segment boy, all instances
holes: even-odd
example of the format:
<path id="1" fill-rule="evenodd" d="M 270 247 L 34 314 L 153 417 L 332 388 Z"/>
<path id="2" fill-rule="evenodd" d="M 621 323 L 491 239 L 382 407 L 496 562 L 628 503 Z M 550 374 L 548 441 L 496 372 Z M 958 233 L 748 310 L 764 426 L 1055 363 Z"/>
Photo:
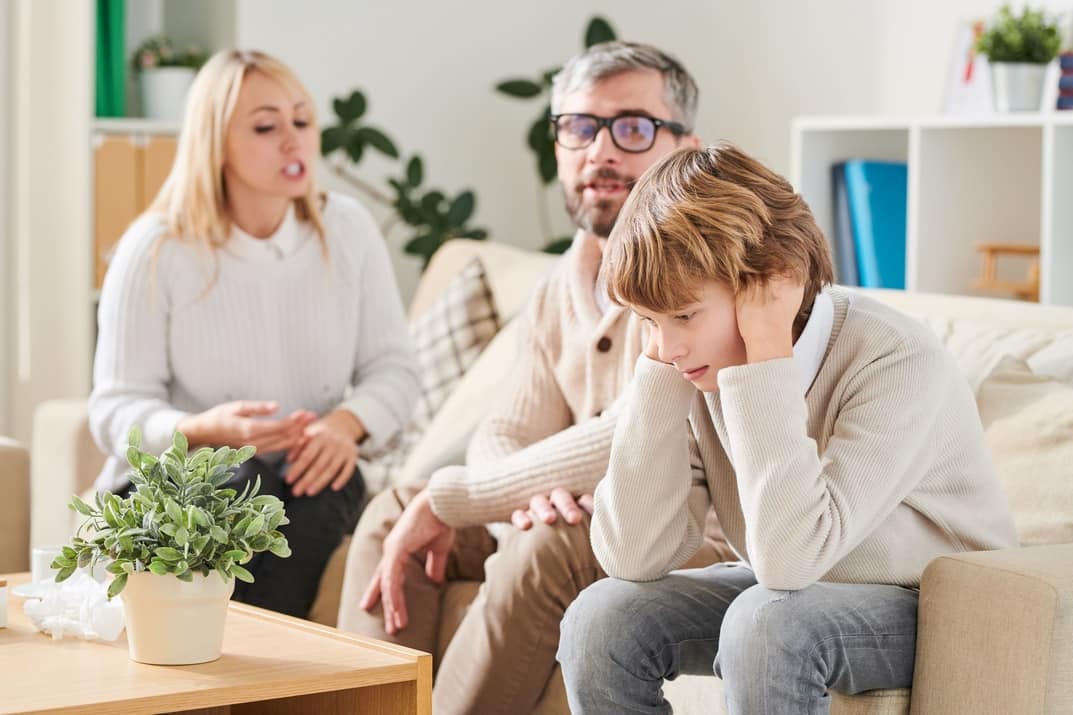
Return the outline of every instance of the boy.
<path id="1" fill-rule="evenodd" d="M 611 299 L 634 310 L 649 326 L 649 343 L 637 366 L 627 407 L 616 428 L 608 473 L 597 489 L 591 531 L 595 555 L 610 577 L 587 588 L 564 616 L 559 654 L 572 712 L 670 712 L 661 694 L 662 680 L 686 672 L 714 672 L 723 679 L 729 713 L 821 713 L 829 711 L 828 688 L 850 693 L 911 685 L 919 578 L 927 562 L 944 553 L 1014 546 L 1013 524 L 989 459 L 973 397 L 952 359 L 925 326 L 871 299 L 830 285 L 833 273 L 826 240 L 801 197 L 783 179 L 730 144 L 711 148 L 678 151 L 646 172 L 624 207 L 606 249 L 604 270 Z M 701 542 L 703 514 L 711 504 L 740 562 L 677 572 Z"/>

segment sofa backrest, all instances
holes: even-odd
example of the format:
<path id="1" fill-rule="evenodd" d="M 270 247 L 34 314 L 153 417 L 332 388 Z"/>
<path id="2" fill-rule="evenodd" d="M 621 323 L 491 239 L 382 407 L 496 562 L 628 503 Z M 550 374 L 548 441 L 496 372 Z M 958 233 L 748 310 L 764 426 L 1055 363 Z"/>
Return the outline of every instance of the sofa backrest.
<path id="1" fill-rule="evenodd" d="M 987 443 L 1000 481 L 1009 502 L 1020 542 L 1025 545 L 1073 543 L 1073 308 L 1000 300 L 889 291 L 867 291 L 870 295 L 924 321 L 951 351 L 974 389 Z"/>

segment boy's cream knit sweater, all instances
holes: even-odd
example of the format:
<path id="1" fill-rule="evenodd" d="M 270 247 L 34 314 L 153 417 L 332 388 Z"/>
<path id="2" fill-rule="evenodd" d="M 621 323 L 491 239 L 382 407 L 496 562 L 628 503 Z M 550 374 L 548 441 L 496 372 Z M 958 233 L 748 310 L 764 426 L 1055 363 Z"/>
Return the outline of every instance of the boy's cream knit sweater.
<path id="1" fill-rule="evenodd" d="M 591 534 L 595 553 L 608 575 L 629 580 L 656 580 L 685 562 L 701 544 L 705 510 L 712 504 L 732 549 L 755 570 L 759 583 L 772 589 L 801 589 L 817 581 L 893 584 L 916 587 L 926 564 L 936 556 L 952 552 L 1010 547 L 1017 543 L 1011 517 L 990 459 L 971 390 L 947 351 L 925 326 L 871 299 L 837 288 L 830 289 L 836 312 L 827 352 L 811 387 L 803 395 L 797 364 L 789 358 L 720 370 L 717 393 L 700 393 L 671 367 L 642 357 L 615 433 L 607 478 L 597 487 Z"/>

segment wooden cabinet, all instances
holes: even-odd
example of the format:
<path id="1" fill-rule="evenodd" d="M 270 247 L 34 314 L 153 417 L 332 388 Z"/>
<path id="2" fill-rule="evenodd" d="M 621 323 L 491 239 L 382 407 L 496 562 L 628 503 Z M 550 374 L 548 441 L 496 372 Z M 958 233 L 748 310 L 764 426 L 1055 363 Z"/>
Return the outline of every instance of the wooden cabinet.
<path id="1" fill-rule="evenodd" d="M 176 135 L 168 133 L 147 133 L 116 131 L 98 131 L 94 138 L 94 288 L 100 290 L 113 247 L 129 225 L 153 200 L 170 171 L 176 148 Z"/>

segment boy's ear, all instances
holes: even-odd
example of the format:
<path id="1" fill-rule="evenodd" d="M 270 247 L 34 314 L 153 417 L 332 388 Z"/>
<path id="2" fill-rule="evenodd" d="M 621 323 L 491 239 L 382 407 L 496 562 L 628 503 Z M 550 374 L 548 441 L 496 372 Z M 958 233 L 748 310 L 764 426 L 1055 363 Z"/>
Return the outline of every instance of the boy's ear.
<path id="1" fill-rule="evenodd" d="M 702 144 L 700 138 L 695 133 L 691 133 L 683 137 L 684 141 L 684 148 L 689 148 L 698 150 L 702 148 Z"/>

